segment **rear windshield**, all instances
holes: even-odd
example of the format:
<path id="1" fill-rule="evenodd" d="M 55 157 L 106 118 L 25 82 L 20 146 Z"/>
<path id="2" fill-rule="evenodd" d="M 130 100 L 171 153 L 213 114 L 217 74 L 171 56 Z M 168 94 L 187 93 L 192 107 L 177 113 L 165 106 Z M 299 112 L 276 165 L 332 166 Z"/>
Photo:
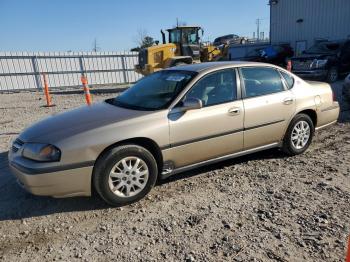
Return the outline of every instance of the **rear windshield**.
<path id="1" fill-rule="evenodd" d="M 214 41 L 215 43 L 222 42 L 228 40 L 234 39 L 238 37 L 237 35 L 231 34 L 233 35 L 228 35 L 216 38 Z"/>
<path id="2" fill-rule="evenodd" d="M 334 53 L 338 52 L 341 46 L 341 43 L 333 42 L 334 43 L 324 42 L 320 42 L 311 47 L 307 50 L 304 52 L 310 54 L 327 53 Z"/>

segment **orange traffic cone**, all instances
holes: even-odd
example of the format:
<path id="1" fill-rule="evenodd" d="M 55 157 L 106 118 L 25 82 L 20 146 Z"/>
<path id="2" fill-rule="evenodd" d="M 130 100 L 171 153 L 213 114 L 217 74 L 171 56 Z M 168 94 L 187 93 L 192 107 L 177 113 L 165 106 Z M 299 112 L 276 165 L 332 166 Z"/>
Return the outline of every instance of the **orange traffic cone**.
<path id="1" fill-rule="evenodd" d="M 90 92 L 88 85 L 87 79 L 83 74 L 81 77 L 81 81 L 83 85 L 85 97 L 87 105 L 91 106 L 90 105 L 92 104 L 92 100 Z"/>
<path id="2" fill-rule="evenodd" d="M 52 103 L 51 96 L 50 96 L 48 83 L 47 74 L 43 74 L 44 89 L 44 93 L 46 98 L 46 107 L 50 107 L 55 106 Z"/>

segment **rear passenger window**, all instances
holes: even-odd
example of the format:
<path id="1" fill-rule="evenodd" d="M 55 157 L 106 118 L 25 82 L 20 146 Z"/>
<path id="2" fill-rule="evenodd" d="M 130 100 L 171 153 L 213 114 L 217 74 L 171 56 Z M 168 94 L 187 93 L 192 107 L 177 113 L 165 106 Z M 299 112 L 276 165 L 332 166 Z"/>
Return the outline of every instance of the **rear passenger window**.
<path id="1" fill-rule="evenodd" d="M 281 78 L 279 74 L 276 70 L 272 68 L 255 67 L 248 67 L 244 68 L 241 68 L 241 72 L 244 84 L 245 90 L 245 97 L 253 97 L 265 95 L 274 93 L 284 91 L 284 87 Z"/>
<path id="2" fill-rule="evenodd" d="M 280 71 L 280 72 L 285 80 L 287 84 L 288 89 L 291 89 L 293 87 L 294 83 L 294 78 L 290 75 L 282 71 Z"/>

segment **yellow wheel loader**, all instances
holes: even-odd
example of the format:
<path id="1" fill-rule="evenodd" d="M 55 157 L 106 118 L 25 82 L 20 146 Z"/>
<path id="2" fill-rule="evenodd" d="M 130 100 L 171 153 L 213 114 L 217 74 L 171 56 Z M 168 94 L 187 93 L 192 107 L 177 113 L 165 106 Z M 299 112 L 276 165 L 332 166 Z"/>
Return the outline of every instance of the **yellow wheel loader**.
<path id="1" fill-rule="evenodd" d="M 166 30 L 168 33 L 168 41 L 167 43 L 165 33 L 161 30 L 163 44 L 160 44 L 139 50 L 139 64 L 135 66 L 135 71 L 144 75 L 147 75 L 162 69 L 174 66 L 211 61 L 216 61 L 221 59 L 224 55 L 226 48 L 220 49 L 210 44 L 201 43 L 200 38 L 200 32 L 203 36 L 203 29 L 198 26 L 178 26 L 174 28 Z"/>

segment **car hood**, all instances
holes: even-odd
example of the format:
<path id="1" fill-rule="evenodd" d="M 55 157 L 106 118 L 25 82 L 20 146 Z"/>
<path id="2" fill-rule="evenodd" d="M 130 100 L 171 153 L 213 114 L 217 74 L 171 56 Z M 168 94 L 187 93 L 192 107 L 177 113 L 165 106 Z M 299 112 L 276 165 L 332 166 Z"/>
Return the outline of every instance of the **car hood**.
<path id="1" fill-rule="evenodd" d="M 127 120 L 151 113 L 151 111 L 141 111 L 122 108 L 103 102 L 94 104 L 91 106 L 85 106 L 66 112 L 51 116 L 38 122 L 26 129 L 20 134 L 19 139 L 25 142 L 45 142 L 55 140 L 72 136 L 78 133 L 86 131 L 125 120 Z"/>
<path id="2" fill-rule="evenodd" d="M 331 54 L 327 54 L 322 53 L 318 54 L 303 54 L 297 57 L 293 57 L 292 60 L 295 61 L 309 60 L 318 59 L 322 59 L 326 58 L 330 56 L 334 56 Z"/>

